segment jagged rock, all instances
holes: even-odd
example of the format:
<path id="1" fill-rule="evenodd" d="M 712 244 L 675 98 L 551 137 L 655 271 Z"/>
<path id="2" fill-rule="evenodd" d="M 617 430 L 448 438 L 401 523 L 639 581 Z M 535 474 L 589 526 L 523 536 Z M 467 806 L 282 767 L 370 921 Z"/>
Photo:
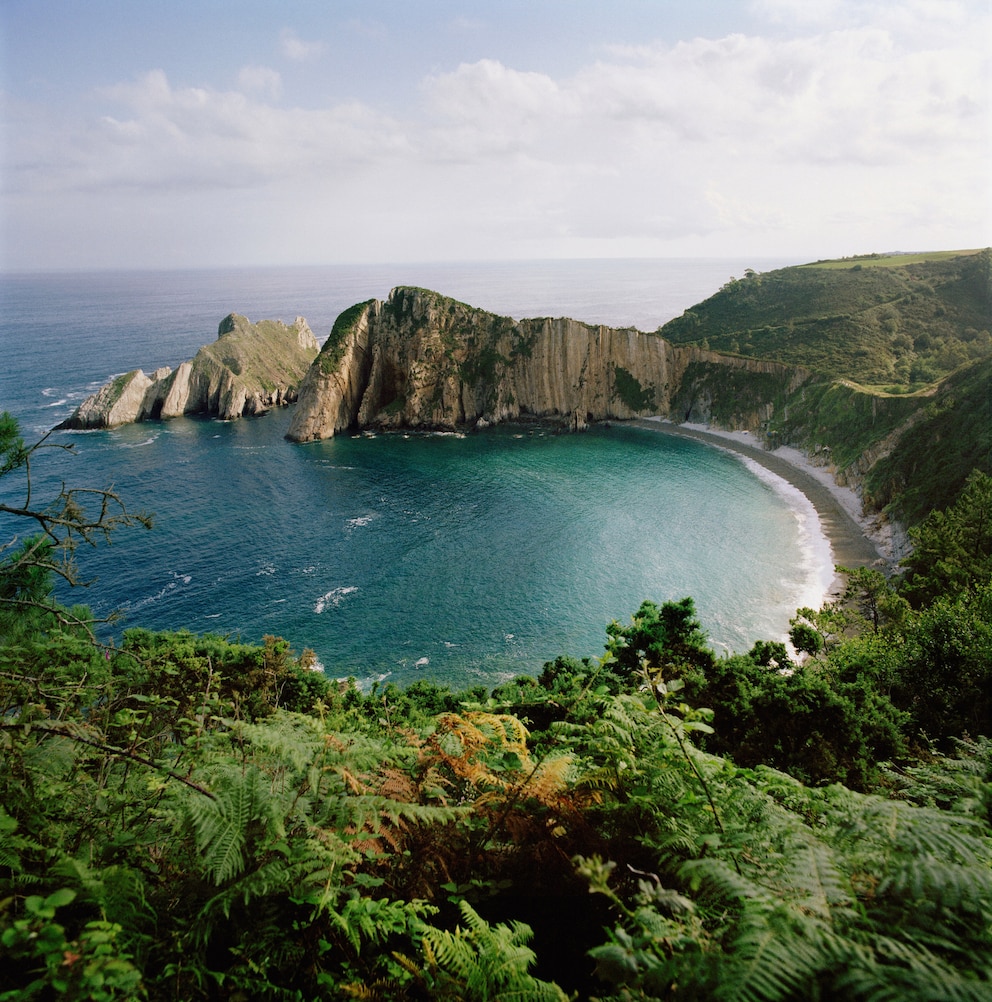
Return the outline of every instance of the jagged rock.
<path id="1" fill-rule="evenodd" d="M 107 428 L 137 421 L 141 412 L 146 395 L 153 382 L 142 370 L 137 369 L 117 377 L 83 402 L 71 417 L 60 426 L 74 428 Z"/>
<path id="2" fill-rule="evenodd" d="M 557 420 L 565 429 L 580 430 L 592 421 L 652 415 L 673 416 L 680 421 L 698 418 L 702 410 L 711 410 L 705 390 L 713 370 L 763 373 L 759 394 L 746 394 L 739 407 L 723 400 L 733 426 L 753 428 L 767 419 L 771 393 L 799 385 L 809 375 L 795 367 L 724 356 L 693 347 L 675 347 L 656 334 L 550 318 L 513 321 L 419 288 L 396 288 L 385 302 L 374 300 L 354 306 L 339 317 L 328 340 L 304 378 L 287 437 L 297 441 L 319 440 L 351 427 L 452 429 L 465 426 L 482 427 L 528 416 Z"/>
<path id="3" fill-rule="evenodd" d="M 174 371 L 161 367 L 149 378 L 139 369 L 118 378 L 88 398 L 60 428 L 107 428 L 142 420 L 171 418 L 189 414 L 208 414 L 227 419 L 260 414 L 272 407 L 295 401 L 300 381 L 320 348 L 305 319 L 298 316 L 291 326 L 280 321 L 266 320 L 253 324 L 244 316 L 232 313 L 220 322 L 217 341 L 200 349 L 193 360 L 181 363 Z"/>

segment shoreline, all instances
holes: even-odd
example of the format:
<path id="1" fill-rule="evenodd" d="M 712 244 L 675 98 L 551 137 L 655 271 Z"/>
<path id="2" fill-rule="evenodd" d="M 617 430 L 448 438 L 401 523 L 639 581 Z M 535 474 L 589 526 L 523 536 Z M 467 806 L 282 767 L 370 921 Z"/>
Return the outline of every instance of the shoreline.
<path id="1" fill-rule="evenodd" d="M 624 423 L 650 431 L 688 438 L 747 457 L 787 482 L 806 496 L 815 510 L 830 547 L 833 564 L 847 567 L 882 566 L 883 572 L 891 572 L 906 551 L 900 530 L 864 516 L 859 496 L 853 489 L 837 485 L 828 470 L 812 463 L 797 449 L 783 446 L 771 452 L 764 448 L 750 432 L 723 431 L 699 424 L 675 424 L 666 418 L 632 419 Z M 825 600 L 834 599 L 843 589 L 843 580 L 837 574 Z"/>

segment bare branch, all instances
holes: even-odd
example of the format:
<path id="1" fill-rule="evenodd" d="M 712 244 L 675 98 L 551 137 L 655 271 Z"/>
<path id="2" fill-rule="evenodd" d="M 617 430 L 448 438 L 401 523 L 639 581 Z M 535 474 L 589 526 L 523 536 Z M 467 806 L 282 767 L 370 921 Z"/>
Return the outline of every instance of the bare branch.
<path id="1" fill-rule="evenodd" d="M 0 608 L 11 610 L 16 617 L 19 612 L 34 609 L 53 615 L 60 626 L 84 630 L 92 642 L 97 643 L 92 625 L 113 620 L 115 612 L 105 619 L 81 617 L 62 607 L 51 595 L 52 575 L 72 587 L 85 586 L 92 582 L 81 580 L 75 552 L 81 542 L 95 547 L 100 542 L 110 543 L 113 532 L 122 527 L 142 526 L 151 529 L 152 516 L 144 512 L 131 512 L 113 488 L 68 487 L 63 480 L 51 503 L 39 506 L 34 503 L 32 459 L 42 449 L 55 449 L 75 453 L 73 445 L 48 442 L 50 431 L 32 446 L 26 446 L 19 434 L 16 420 L 4 411 L 0 416 L 0 477 L 23 476 L 23 503 L 17 504 L 8 492 L 7 500 L 0 504 L 0 522 L 4 516 L 34 525 L 38 531 L 14 534 L 9 540 L 0 543 Z"/>

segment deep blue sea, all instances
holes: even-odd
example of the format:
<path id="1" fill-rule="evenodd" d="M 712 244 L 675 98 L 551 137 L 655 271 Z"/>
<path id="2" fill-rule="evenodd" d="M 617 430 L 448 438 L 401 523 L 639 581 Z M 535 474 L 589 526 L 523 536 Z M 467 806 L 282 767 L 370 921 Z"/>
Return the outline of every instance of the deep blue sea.
<path id="1" fill-rule="evenodd" d="M 642 601 L 694 596 L 704 629 L 718 650 L 747 650 L 756 639 L 783 639 L 796 606 L 818 603 L 830 578 L 830 553 L 811 508 L 798 492 L 727 452 L 675 437 L 617 425 L 561 437 L 533 427 L 506 427 L 478 434 L 345 436 L 300 446 L 283 440 L 290 416 L 286 410 L 235 422 L 189 419 L 137 425 L 107 432 L 57 433 L 49 440 L 75 449 L 39 452 L 33 464 L 35 500 L 52 494 L 61 480 L 75 486 L 114 487 L 132 508 L 155 512 L 155 528 L 122 530 L 110 545 L 79 552 L 80 564 L 91 585 L 62 598 L 88 604 L 101 616 L 120 609 L 126 625 L 188 629 L 257 641 L 268 632 L 313 649 L 329 674 L 362 680 L 432 678 L 458 687 L 536 671 L 555 655 L 599 656 L 610 619 L 626 620 Z M 215 338 L 219 321 L 232 310 L 256 319 L 305 317 L 321 341 L 342 309 L 403 284 L 424 286 L 514 318 L 552 315 L 653 330 L 749 267 L 762 271 L 795 261 L 575 261 L 525 263 L 345 266 L 228 271 L 0 275 L 0 408 L 16 415 L 29 442 L 42 435 L 115 373 L 175 365 Z M 28 527 L 0 517 L 0 545 Z M 16 498 L 16 484 L 1 482 L 0 492 Z"/>

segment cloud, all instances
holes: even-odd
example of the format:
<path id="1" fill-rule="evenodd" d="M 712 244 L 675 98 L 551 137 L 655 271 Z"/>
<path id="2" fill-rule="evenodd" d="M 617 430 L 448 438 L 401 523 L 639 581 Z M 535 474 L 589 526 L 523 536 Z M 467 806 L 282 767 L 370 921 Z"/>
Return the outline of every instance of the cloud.
<path id="1" fill-rule="evenodd" d="M 173 88 L 163 70 L 153 70 L 134 80 L 103 89 L 98 96 L 108 108 L 100 119 L 60 130 L 57 147 L 52 146 L 52 123 L 39 123 L 35 136 L 26 128 L 21 130 L 8 181 L 12 187 L 30 190 L 90 190 L 129 187 L 151 190 L 193 188 L 250 188 L 275 182 L 291 183 L 309 176 L 320 176 L 329 183 L 381 157 L 394 155 L 405 141 L 403 132 L 393 121 L 358 101 L 314 109 L 282 108 L 262 100 L 246 90 L 278 89 L 278 73 L 250 66 L 238 76 L 245 90 L 220 91 L 207 88 Z M 48 136 L 44 171 L 37 170 L 39 153 Z"/>
<path id="2" fill-rule="evenodd" d="M 756 17 L 772 24 L 807 30 L 833 31 L 841 24 L 847 30 L 868 25 L 879 26 L 905 37 L 933 42 L 936 33 L 949 39 L 963 28 L 979 9 L 987 15 L 987 6 L 980 0 L 855 0 L 750 0 L 749 9 Z"/>
<path id="3" fill-rule="evenodd" d="M 875 228 L 887 226 L 886 250 L 905 232 L 914 246 L 939 246 L 946 233 L 987 230 L 987 171 L 989 59 L 981 31 L 960 32 L 961 5 L 908 2 L 876 8 L 877 16 L 821 24 L 811 16 L 826 6 L 787 0 L 761 0 L 752 6 L 789 30 L 607 48 L 570 76 L 525 71 L 491 57 L 426 74 L 409 114 L 400 118 L 367 101 L 285 106 L 280 74 L 267 66 L 244 66 L 233 89 L 175 86 L 160 68 L 92 94 L 93 118 L 65 121 L 23 111 L 10 131 L 4 180 L 7 191 L 68 201 L 73 193 L 97 193 L 107 201 L 126 192 L 175 206 L 171 227 L 190 211 L 191 227 L 215 212 L 242 229 L 292 230 L 291 250 L 324 247 L 328 234 L 338 234 L 335 253 L 367 258 L 510 256 L 524 248 L 575 253 L 681 253 L 764 245 L 784 249 L 804 234 L 831 233 L 841 254 L 857 251 Z M 300 60 L 321 52 L 288 30 L 281 36 L 286 56 Z M 833 18 L 848 11 L 848 0 L 835 0 Z"/>
<path id="4" fill-rule="evenodd" d="M 989 60 L 977 45 L 907 50 L 887 31 L 869 26 L 778 40 L 740 35 L 618 50 L 567 80 L 556 81 L 541 74 L 516 72 L 490 59 L 430 78 L 426 87 L 433 113 L 444 122 L 440 146 L 469 160 L 475 143 L 479 156 L 527 151 L 538 157 L 557 155 L 566 163 L 602 161 L 621 156 L 628 165 L 653 160 L 663 165 L 675 154 L 692 162 L 700 148 L 716 159 L 729 154 L 783 167 L 826 164 L 899 166 L 949 149 L 981 142 L 987 105 L 983 79 Z"/>
<path id="5" fill-rule="evenodd" d="M 848 0 L 779 0 L 751 0 L 749 7 L 753 14 L 772 23 L 800 24 L 806 26 L 827 27 L 840 23 L 852 24 Z"/>
<path id="6" fill-rule="evenodd" d="M 268 67 L 262 66 L 250 65 L 242 68 L 238 73 L 237 82 L 242 91 L 267 96 L 277 101 L 282 93 L 282 80 L 279 72 Z"/>
<path id="7" fill-rule="evenodd" d="M 287 58 L 295 62 L 304 62 L 321 55 L 324 50 L 324 44 L 319 41 L 308 42 L 303 40 L 291 29 L 285 27 L 280 34 L 280 42 L 279 47 L 282 54 Z"/>
<path id="8" fill-rule="evenodd" d="M 468 163 L 492 156 L 539 150 L 542 141 L 548 138 L 548 127 L 574 115 L 571 100 L 555 81 L 545 74 L 516 71 L 495 60 L 485 59 L 472 64 L 462 64 L 454 72 L 431 75 L 423 84 L 428 121 L 436 124 L 425 150 L 430 158 Z"/>

